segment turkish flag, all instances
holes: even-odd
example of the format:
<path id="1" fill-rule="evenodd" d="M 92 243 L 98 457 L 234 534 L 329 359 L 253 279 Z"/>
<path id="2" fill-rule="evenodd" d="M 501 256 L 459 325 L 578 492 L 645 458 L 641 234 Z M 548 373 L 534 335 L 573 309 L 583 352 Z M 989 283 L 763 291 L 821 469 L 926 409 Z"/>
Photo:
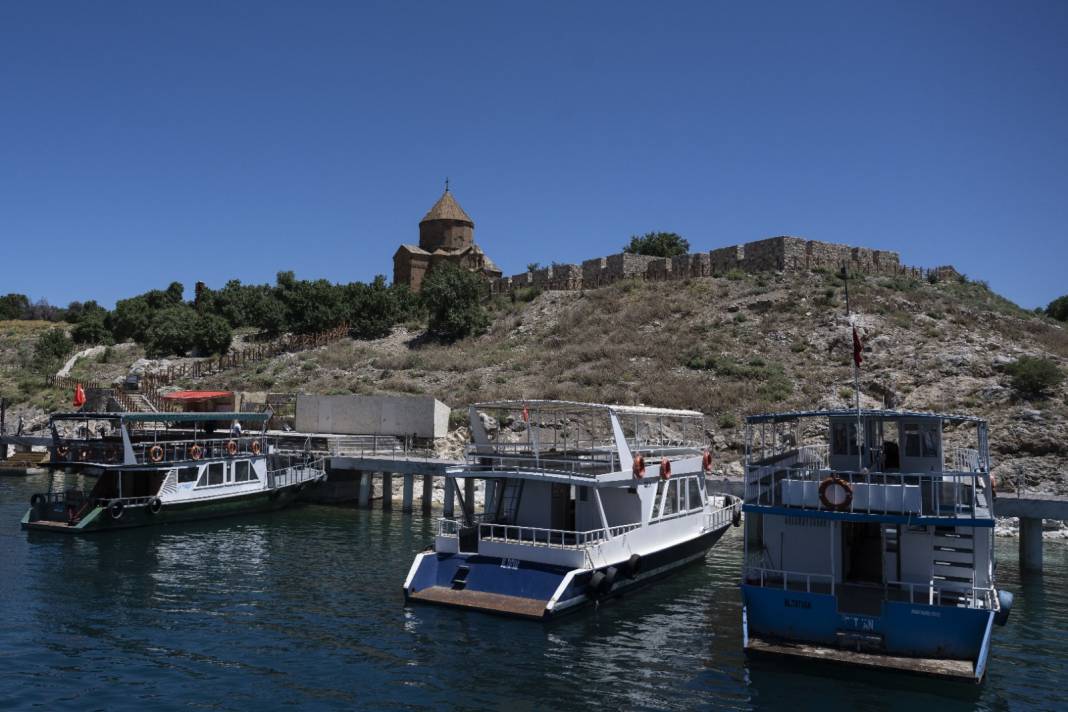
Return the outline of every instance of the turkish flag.
<path id="1" fill-rule="evenodd" d="M 80 383 L 76 385 L 74 394 L 73 405 L 75 408 L 79 408 L 85 405 L 86 401 L 85 391 Z"/>
<path id="2" fill-rule="evenodd" d="M 528 409 L 525 405 L 522 412 L 522 417 L 525 422 L 529 422 L 529 413 Z"/>
<path id="3" fill-rule="evenodd" d="M 862 352 L 863 346 L 855 326 L 852 328 L 853 348 L 853 359 L 856 366 L 859 367 L 863 361 Z"/>

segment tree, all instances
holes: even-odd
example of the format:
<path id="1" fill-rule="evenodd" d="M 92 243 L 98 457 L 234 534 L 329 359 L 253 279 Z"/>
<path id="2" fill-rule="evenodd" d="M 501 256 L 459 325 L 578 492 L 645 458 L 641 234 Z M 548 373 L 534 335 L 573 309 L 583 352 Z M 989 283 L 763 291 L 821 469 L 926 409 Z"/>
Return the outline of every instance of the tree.
<path id="1" fill-rule="evenodd" d="M 452 340 L 485 333 L 490 320 L 483 305 L 483 298 L 487 293 L 485 281 L 478 275 L 450 264 L 444 264 L 431 271 L 423 281 L 421 298 L 429 314 L 429 331 L 447 339 Z"/>
<path id="2" fill-rule="evenodd" d="M 107 344 L 112 342 L 112 336 L 106 325 L 104 317 L 95 312 L 83 313 L 71 332 L 71 337 L 76 344 Z"/>
<path id="3" fill-rule="evenodd" d="M 197 313 L 192 307 L 182 304 L 160 310 L 152 316 L 150 326 L 146 329 L 144 345 L 147 355 L 152 358 L 174 355 L 185 355 L 197 342 Z"/>
<path id="4" fill-rule="evenodd" d="M 230 348 L 232 341 L 232 332 L 229 322 L 222 317 L 214 314 L 204 314 L 199 316 L 195 328 L 195 346 L 202 355 L 208 355 L 225 354 Z"/>
<path id="5" fill-rule="evenodd" d="M 689 242 L 678 234 L 670 232 L 650 232 L 640 236 L 632 236 L 628 245 L 624 247 L 624 252 L 634 254 L 661 257 L 671 257 L 688 253 L 690 248 Z"/>
<path id="6" fill-rule="evenodd" d="M 1005 370 L 1010 374 L 1013 388 L 1024 397 L 1040 398 L 1046 396 L 1064 380 L 1065 374 L 1055 363 L 1048 359 L 1028 356 L 1023 356 L 1013 363 L 1006 366 Z"/>
<path id="7" fill-rule="evenodd" d="M 46 332 L 37 340 L 34 350 L 34 365 L 36 369 L 42 372 L 54 371 L 60 362 L 69 355 L 73 348 L 73 343 L 67 336 L 63 329 L 53 328 Z"/>
<path id="8" fill-rule="evenodd" d="M 300 334 L 309 334 L 328 330 L 341 324 L 345 316 L 345 307 L 342 288 L 325 280 L 307 281 L 301 280 L 280 288 L 280 296 L 285 305 L 285 319 L 288 330 Z"/>
<path id="9" fill-rule="evenodd" d="M 0 298 L 0 319 L 23 319 L 30 306 L 30 301 L 26 295 L 17 293 L 10 293 Z"/>
<path id="10" fill-rule="evenodd" d="M 145 343 L 147 332 L 153 318 L 154 311 L 146 297 L 142 295 L 118 301 L 114 310 L 110 316 L 108 325 L 116 341 L 121 342 L 131 338 L 140 343 Z"/>
<path id="11" fill-rule="evenodd" d="M 386 286 L 385 276 L 378 275 L 371 284 L 353 283 L 346 286 L 346 297 L 349 304 L 349 316 L 350 334 L 357 339 L 375 339 L 388 336 L 394 325 L 411 316 L 418 310 L 418 303 L 405 285 Z"/>
<path id="12" fill-rule="evenodd" d="M 1050 302 L 1045 311 L 1048 316 L 1060 321 L 1068 321 L 1068 295 L 1064 295 Z"/>

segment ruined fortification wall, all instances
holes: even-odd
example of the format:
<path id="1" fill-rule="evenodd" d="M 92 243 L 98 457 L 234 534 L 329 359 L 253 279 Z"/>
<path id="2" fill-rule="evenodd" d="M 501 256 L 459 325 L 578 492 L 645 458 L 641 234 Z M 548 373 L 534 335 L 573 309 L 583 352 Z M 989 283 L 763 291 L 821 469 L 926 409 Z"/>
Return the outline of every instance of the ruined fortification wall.
<path id="1" fill-rule="evenodd" d="M 543 289 L 574 290 L 604 286 L 626 278 L 640 278 L 658 281 L 677 280 L 722 275 L 734 270 L 753 273 L 767 271 L 786 272 L 819 269 L 837 270 L 846 265 L 853 271 L 869 274 L 904 275 L 920 278 L 931 276 L 937 279 L 949 279 L 959 274 L 952 266 L 943 266 L 928 270 L 902 265 L 897 252 L 830 243 L 787 236 L 780 236 L 742 244 L 668 258 L 660 258 L 624 253 L 584 260 L 581 265 L 561 264 L 496 280 L 492 285 L 493 293 L 505 293 L 522 287 L 537 287 Z"/>

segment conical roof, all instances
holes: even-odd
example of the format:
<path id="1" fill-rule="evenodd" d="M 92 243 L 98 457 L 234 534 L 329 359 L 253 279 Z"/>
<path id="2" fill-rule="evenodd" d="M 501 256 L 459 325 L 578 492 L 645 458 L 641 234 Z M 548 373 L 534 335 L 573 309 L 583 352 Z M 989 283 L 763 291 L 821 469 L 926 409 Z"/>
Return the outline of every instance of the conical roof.
<path id="1" fill-rule="evenodd" d="M 450 191 L 446 188 L 444 193 L 423 218 L 420 223 L 437 220 L 454 220 L 467 222 L 473 226 L 473 222 L 453 197 Z"/>

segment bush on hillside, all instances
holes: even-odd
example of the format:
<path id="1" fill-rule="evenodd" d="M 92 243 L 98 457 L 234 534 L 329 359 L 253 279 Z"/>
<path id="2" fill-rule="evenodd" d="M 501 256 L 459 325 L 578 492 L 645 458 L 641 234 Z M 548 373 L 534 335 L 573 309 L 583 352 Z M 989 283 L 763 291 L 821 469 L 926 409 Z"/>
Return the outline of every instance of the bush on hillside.
<path id="1" fill-rule="evenodd" d="M 4 320 L 23 319 L 30 306 L 30 301 L 26 295 L 17 293 L 10 293 L 0 298 L 0 319 Z"/>
<path id="2" fill-rule="evenodd" d="M 107 344 L 112 342 L 112 336 L 106 325 L 104 317 L 97 313 L 80 314 L 71 332 L 71 337 L 74 343 L 81 344 Z"/>
<path id="3" fill-rule="evenodd" d="M 1024 356 L 1004 368 L 1011 377 L 1013 387 L 1022 397 L 1043 397 L 1049 395 L 1051 391 L 1063 382 L 1065 375 L 1061 369 L 1052 361 L 1044 358 Z"/>
<path id="4" fill-rule="evenodd" d="M 378 275 L 371 284 L 355 283 L 348 285 L 346 298 L 349 305 L 349 323 L 351 336 L 356 339 L 374 339 L 387 337 L 395 325 L 416 315 L 419 310 L 419 302 L 406 286 L 402 285 L 387 286 L 385 276 Z"/>
<path id="5" fill-rule="evenodd" d="M 194 337 L 194 344 L 201 355 L 215 355 L 224 354 L 229 351 L 232 341 L 232 332 L 229 322 L 222 317 L 215 314 L 203 314 L 197 319 Z"/>
<path id="6" fill-rule="evenodd" d="M 447 340 L 453 340 L 484 333 L 489 325 L 489 318 L 482 300 L 487 293 L 485 281 L 477 274 L 447 264 L 436 268 L 428 274 L 422 285 L 421 299 L 428 312 L 428 327 L 431 332 Z"/>
<path id="7" fill-rule="evenodd" d="M 151 359 L 173 355 L 184 356 L 197 342 L 198 315 L 193 308 L 183 304 L 161 309 L 152 316 L 150 326 L 146 329 L 144 344 L 146 353 Z"/>
<path id="8" fill-rule="evenodd" d="M 116 341 L 121 342 L 131 338 L 140 343 L 144 343 L 148 329 L 152 322 L 153 310 L 143 295 L 117 301 L 115 309 L 109 316 L 108 325 Z"/>
<path id="9" fill-rule="evenodd" d="M 1045 311 L 1048 316 L 1060 321 L 1068 321 L 1068 295 L 1064 295 L 1050 302 Z"/>
<path id="10" fill-rule="evenodd" d="M 671 257 L 688 253 L 690 248 L 689 242 L 678 234 L 671 232 L 651 232 L 641 236 L 632 236 L 628 245 L 624 246 L 624 252 L 634 254 L 661 257 Z"/>
<path id="11" fill-rule="evenodd" d="M 73 343 L 62 329 L 54 328 L 41 335 L 35 345 L 33 362 L 36 369 L 42 372 L 56 371 L 57 365 L 73 351 Z"/>

